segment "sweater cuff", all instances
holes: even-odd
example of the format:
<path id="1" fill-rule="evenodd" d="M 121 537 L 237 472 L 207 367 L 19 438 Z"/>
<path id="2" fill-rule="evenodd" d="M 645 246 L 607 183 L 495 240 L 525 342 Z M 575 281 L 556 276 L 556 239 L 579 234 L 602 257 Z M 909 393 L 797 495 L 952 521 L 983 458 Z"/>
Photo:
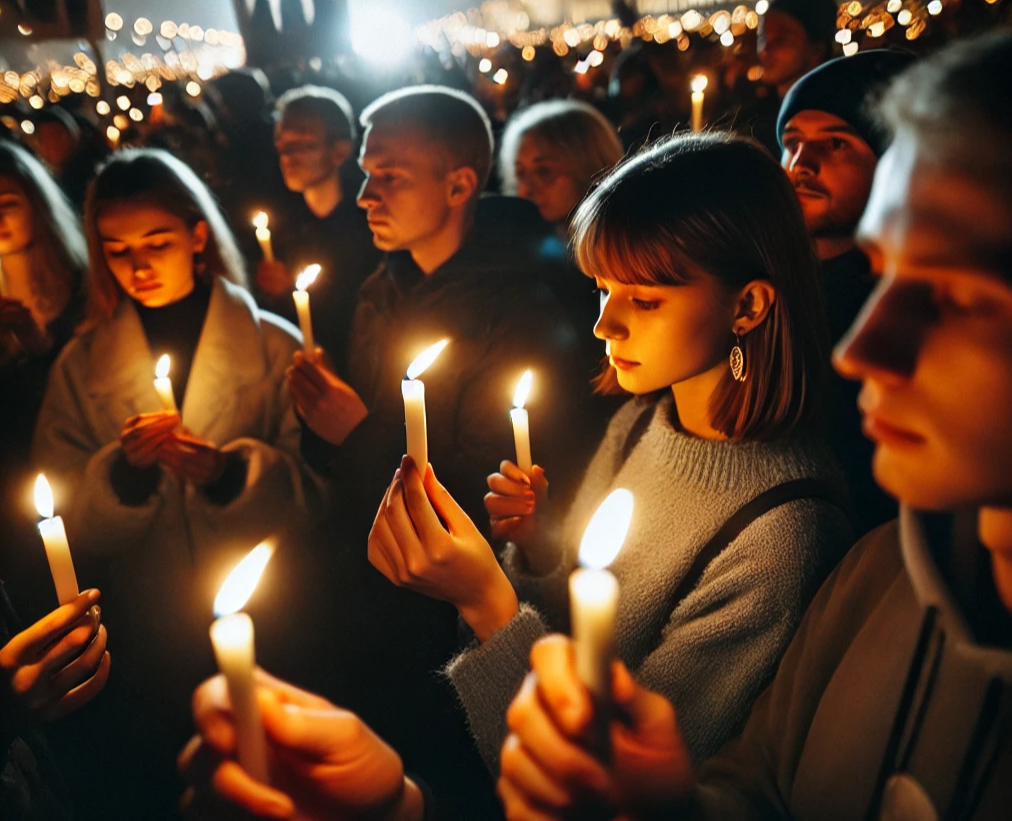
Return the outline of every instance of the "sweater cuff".
<path id="1" fill-rule="evenodd" d="M 300 453 L 305 462 L 315 471 L 322 476 L 329 477 L 333 476 L 335 472 L 335 463 L 341 451 L 340 446 L 331 443 L 314 432 L 301 417 L 297 417 L 301 427 Z"/>
<path id="2" fill-rule="evenodd" d="M 248 462 L 240 452 L 231 451 L 226 454 L 226 461 L 225 468 L 220 478 L 202 489 L 205 496 L 211 504 L 218 506 L 224 506 L 238 498 L 246 486 L 248 474 Z"/>
<path id="3" fill-rule="evenodd" d="M 137 507 L 145 504 L 157 489 L 160 482 L 162 473 L 161 468 L 157 463 L 147 468 L 141 468 L 131 465 L 127 460 L 125 454 L 122 450 L 110 467 L 109 481 L 119 500 L 124 506 Z"/>
<path id="4" fill-rule="evenodd" d="M 539 613 L 528 604 L 521 603 L 518 612 L 510 622 L 485 642 L 463 652 L 449 663 L 444 671 L 451 681 L 465 710 L 473 738 L 484 761 L 494 777 L 498 775 L 500 748 L 506 736 L 506 711 L 528 672 L 530 651 L 536 641 L 548 632 Z"/>

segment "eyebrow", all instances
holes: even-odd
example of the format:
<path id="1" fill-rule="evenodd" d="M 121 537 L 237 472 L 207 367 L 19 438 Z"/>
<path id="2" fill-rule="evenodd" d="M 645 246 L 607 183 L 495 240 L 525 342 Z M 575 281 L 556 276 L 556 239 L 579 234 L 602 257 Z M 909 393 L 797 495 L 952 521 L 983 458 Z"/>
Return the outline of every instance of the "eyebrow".
<path id="1" fill-rule="evenodd" d="M 150 238 L 150 237 L 162 234 L 169 234 L 173 233 L 173 229 L 166 227 L 159 227 L 151 230 L 145 233 L 141 238 Z M 101 236 L 101 242 L 124 242 L 125 240 L 113 237 Z"/>
<path id="2" fill-rule="evenodd" d="M 827 127 L 820 127 L 816 128 L 816 136 L 821 136 L 842 135 L 859 137 L 860 135 L 856 129 L 850 126 L 831 126 Z M 787 127 L 784 133 L 785 138 L 790 135 L 798 135 L 804 133 L 798 127 Z"/>

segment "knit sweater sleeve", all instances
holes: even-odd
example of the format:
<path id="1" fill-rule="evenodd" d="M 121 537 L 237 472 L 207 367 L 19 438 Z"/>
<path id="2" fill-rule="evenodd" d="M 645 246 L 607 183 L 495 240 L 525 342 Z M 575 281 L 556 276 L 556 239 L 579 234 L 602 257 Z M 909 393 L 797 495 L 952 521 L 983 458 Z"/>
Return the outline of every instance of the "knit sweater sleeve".
<path id="1" fill-rule="evenodd" d="M 826 501 L 800 500 L 774 509 L 753 522 L 711 563 L 692 592 L 675 606 L 656 648 L 646 657 L 636 673 L 644 685 L 660 692 L 679 708 L 679 724 L 695 761 L 705 761 L 742 726 L 753 703 L 775 671 L 815 591 L 852 540 L 850 526 L 844 514 Z"/>

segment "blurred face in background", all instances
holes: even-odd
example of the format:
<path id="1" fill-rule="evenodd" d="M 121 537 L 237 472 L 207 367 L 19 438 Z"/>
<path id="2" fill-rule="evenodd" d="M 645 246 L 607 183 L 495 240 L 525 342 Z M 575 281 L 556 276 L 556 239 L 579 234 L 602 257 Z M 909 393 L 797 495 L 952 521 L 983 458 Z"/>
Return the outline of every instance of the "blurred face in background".
<path id="1" fill-rule="evenodd" d="M 33 215 L 31 205 L 20 183 L 12 178 L 0 176 L 0 257 L 26 251 L 31 245 L 34 238 Z"/>
<path id="2" fill-rule="evenodd" d="M 585 187 L 576 178 L 572 160 L 561 147 L 555 146 L 536 133 L 528 133 L 521 138 L 514 163 L 514 169 L 517 185 L 517 195 L 534 203 L 546 222 L 556 224 L 564 222 L 586 192 Z"/>
<path id="3" fill-rule="evenodd" d="M 336 176 L 351 152 L 351 143 L 347 140 L 329 140 L 325 123 L 319 118 L 290 116 L 282 119 L 277 128 L 275 136 L 275 147 L 278 153 L 281 171 L 286 185 L 291 191 L 300 193 Z"/>
<path id="4" fill-rule="evenodd" d="M 771 9 L 759 19 L 758 54 L 763 70 L 762 82 L 767 85 L 780 86 L 792 83 L 818 65 L 823 55 L 823 48 L 811 42 L 802 24 L 791 15 L 775 9 Z"/>

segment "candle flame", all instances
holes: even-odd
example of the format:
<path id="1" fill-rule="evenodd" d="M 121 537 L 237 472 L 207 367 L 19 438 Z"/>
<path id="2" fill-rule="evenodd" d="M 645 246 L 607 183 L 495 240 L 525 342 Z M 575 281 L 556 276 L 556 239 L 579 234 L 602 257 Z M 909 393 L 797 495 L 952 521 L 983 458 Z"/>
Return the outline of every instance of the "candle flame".
<path id="1" fill-rule="evenodd" d="M 522 409 L 527 401 L 532 385 L 533 375 L 531 371 L 527 369 L 519 380 L 515 390 L 513 402 L 515 408 Z"/>
<path id="2" fill-rule="evenodd" d="M 447 345 L 451 341 L 447 338 L 440 341 L 431 346 L 424 351 L 412 361 L 407 370 L 407 378 L 413 380 L 418 378 L 426 369 L 432 365 L 435 360 Z"/>
<path id="3" fill-rule="evenodd" d="M 579 550 L 579 560 L 582 566 L 594 569 L 603 569 L 613 562 L 624 542 L 631 522 L 634 504 L 633 494 L 628 490 L 620 488 L 612 491 L 595 512 L 586 529 Z"/>
<path id="4" fill-rule="evenodd" d="M 168 377 L 170 372 L 171 362 L 170 358 L 168 354 L 163 354 L 157 361 L 155 369 L 155 374 L 156 378 L 163 379 Z"/>
<path id="5" fill-rule="evenodd" d="M 54 500 L 51 488 L 44 474 L 39 473 L 35 485 L 34 496 L 36 508 L 40 516 L 46 519 L 52 518 L 54 514 Z"/>
<path id="6" fill-rule="evenodd" d="M 219 618 L 236 612 L 241 609 L 252 595 L 266 565 L 273 553 L 273 547 L 265 542 L 256 547 L 239 562 L 228 576 L 219 590 L 214 603 L 214 615 Z"/>
<path id="7" fill-rule="evenodd" d="M 255 227 L 260 230 L 264 230 L 268 228 L 268 215 L 263 211 L 259 211 L 255 216 L 252 221 Z"/>
<path id="8" fill-rule="evenodd" d="M 298 276 L 296 280 L 296 288 L 300 291 L 305 291 L 315 281 L 322 269 L 319 264 L 311 264 L 304 269 Z"/>
<path id="9" fill-rule="evenodd" d="M 691 89 L 693 92 L 700 93 L 704 91 L 708 84 L 708 79 L 706 75 L 699 74 L 694 77 L 691 82 Z"/>

